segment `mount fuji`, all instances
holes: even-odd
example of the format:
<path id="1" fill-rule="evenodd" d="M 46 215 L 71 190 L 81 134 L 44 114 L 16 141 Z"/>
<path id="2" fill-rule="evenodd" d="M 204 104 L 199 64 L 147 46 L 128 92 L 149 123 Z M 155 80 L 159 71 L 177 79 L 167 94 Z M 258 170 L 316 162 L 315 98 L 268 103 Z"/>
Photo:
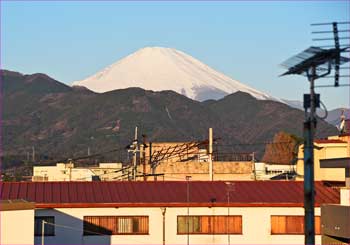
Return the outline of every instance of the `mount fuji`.
<path id="1" fill-rule="evenodd" d="M 260 100 L 269 100 L 282 101 L 241 83 L 215 70 L 191 56 L 181 51 L 172 48 L 154 47 L 145 47 L 133 53 L 89 77 L 83 80 L 73 82 L 72 86 L 83 86 L 95 92 L 101 93 L 118 89 L 122 89 L 132 87 L 139 87 L 148 90 L 158 91 L 171 90 L 198 101 L 202 101 L 210 99 L 219 99 L 227 95 L 238 91 L 245 92 Z"/>

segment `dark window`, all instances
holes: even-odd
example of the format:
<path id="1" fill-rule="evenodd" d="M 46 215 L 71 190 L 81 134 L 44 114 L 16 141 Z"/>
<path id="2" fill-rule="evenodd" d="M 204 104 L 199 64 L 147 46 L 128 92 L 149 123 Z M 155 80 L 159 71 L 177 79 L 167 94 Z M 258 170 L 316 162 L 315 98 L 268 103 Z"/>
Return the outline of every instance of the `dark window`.
<path id="1" fill-rule="evenodd" d="M 84 235 L 106 235 L 129 234 L 133 235 L 140 234 L 148 234 L 149 231 L 148 226 L 148 216 L 84 216 Z"/>
<path id="2" fill-rule="evenodd" d="M 177 233 L 180 234 L 242 234 L 242 216 L 177 216 Z"/>
<path id="3" fill-rule="evenodd" d="M 55 221 L 55 217 L 53 216 L 36 216 L 35 219 L 35 223 L 34 232 L 35 236 L 42 236 L 42 229 L 43 221 L 45 221 L 44 226 L 44 236 L 54 236 L 55 234 L 55 226 L 54 228 Z"/>
<path id="4" fill-rule="evenodd" d="M 271 216 L 271 234 L 299 234 L 303 235 L 304 233 L 304 216 Z M 320 216 L 315 216 L 315 234 L 319 235 L 320 233 Z"/>

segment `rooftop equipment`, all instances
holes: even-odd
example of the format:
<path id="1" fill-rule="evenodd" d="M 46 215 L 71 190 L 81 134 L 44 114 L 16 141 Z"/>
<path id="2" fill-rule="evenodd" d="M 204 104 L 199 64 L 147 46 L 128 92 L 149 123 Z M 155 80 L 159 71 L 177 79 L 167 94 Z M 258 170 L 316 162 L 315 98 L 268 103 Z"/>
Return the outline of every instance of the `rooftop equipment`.
<path id="1" fill-rule="evenodd" d="M 315 238 L 314 197 L 314 158 L 313 154 L 314 146 L 313 144 L 317 121 L 316 114 L 316 108 L 320 106 L 320 94 L 315 94 L 314 87 L 330 87 L 349 86 L 350 84 L 339 84 L 340 78 L 349 77 L 349 74 L 340 76 L 341 65 L 349 62 L 350 58 L 341 56 L 342 53 L 349 52 L 349 43 L 341 45 L 340 40 L 350 40 L 350 37 L 339 37 L 339 33 L 348 33 L 350 30 L 338 30 L 338 25 L 344 25 L 349 28 L 350 22 L 335 22 L 331 23 L 320 23 L 310 25 L 315 28 L 332 27 L 332 30 L 318 30 L 311 33 L 318 36 L 312 40 L 319 42 L 328 41 L 334 41 L 333 45 L 313 46 L 294 56 L 281 64 L 289 70 L 280 76 L 289 75 L 305 75 L 310 83 L 310 94 L 304 94 L 304 108 L 305 112 L 304 133 L 304 208 L 305 216 L 304 220 L 305 244 L 315 244 Z M 315 80 L 320 78 L 334 78 L 334 85 L 323 85 L 315 86 Z M 319 36 L 333 34 L 332 38 Z M 330 76 L 333 70 L 335 76 Z"/>

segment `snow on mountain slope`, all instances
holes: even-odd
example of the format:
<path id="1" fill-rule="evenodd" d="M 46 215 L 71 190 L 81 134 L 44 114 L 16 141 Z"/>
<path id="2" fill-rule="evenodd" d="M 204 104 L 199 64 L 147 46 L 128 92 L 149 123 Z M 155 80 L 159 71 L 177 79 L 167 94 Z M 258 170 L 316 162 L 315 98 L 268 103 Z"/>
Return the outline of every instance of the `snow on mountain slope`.
<path id="1" fill-rule="evenodd" d="M 137 51 L 102 70 L 94 75 L 83 80 L 74 82 L 73 85 L 84 86 L 93 91 L 98 92 L 104 92 L 131 87 L 139 87 L 148 90 L 160 91 L 165 90 L 173 90 L 190 98 L 201 101 L 209 99 L 218 99 L 230 94 L 238 91 L 247 92 L 258 99 L 265 100 L 279 100 L 269 95 L 252 88 L 237 81 L 211 68 L 193 57 L 175 49 L 158 47 L 147 47 Z"/>

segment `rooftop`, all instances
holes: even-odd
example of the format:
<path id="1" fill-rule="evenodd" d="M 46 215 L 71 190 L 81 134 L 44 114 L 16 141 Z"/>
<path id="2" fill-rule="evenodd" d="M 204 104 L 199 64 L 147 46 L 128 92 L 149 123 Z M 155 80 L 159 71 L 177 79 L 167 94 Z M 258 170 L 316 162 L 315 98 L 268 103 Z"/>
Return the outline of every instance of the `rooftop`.
<path id="1" fill-rule="evenodd" d="M 157 207 L 168 206 L 166 207 L 206 206 L 258 206 L 281 207 L 287 206 L 303 207 L 303 182 L 299 181 L 233 181 L 229 182 L 217 181 L 164 181 L 146 182 L 138 181 L 134 182 L 128 181 L 115 181 L 111 182 L 0 182 L 0 200 L 13 199 L 24 199 L 31 202 L 35 202 L 37 207 L 57 208 L 58 207 L 129 207 L 134 206 Z M 340 197 L 339 190 L 330 187 L 323 184 L 323 182 L 315 182 L 315 188 L 316 192 L 315 201 L 315 205 L 319 206 L 324 203 L 339 203 Z M 227 193 L 230 192 L 230 202 L 227 204 Z M 187 189 L 189 196 L 189 200 L 187 200 Z"/>
<path id="2" fill-rule="evenodd" d="M 3 211 L 21 210 L 35 209 L 34 208 L 34 203 L 21 199 L 17 200 L 2 200 L 1 198 L 0 203 L 0 210 Z"/>
<path id="3" fill-rule="evenodd" d="M 345 141 L 338 139 L 315 139 L 314 142 L 318 144 L 327 144 L 342 143 L 346 143 Z"/>

